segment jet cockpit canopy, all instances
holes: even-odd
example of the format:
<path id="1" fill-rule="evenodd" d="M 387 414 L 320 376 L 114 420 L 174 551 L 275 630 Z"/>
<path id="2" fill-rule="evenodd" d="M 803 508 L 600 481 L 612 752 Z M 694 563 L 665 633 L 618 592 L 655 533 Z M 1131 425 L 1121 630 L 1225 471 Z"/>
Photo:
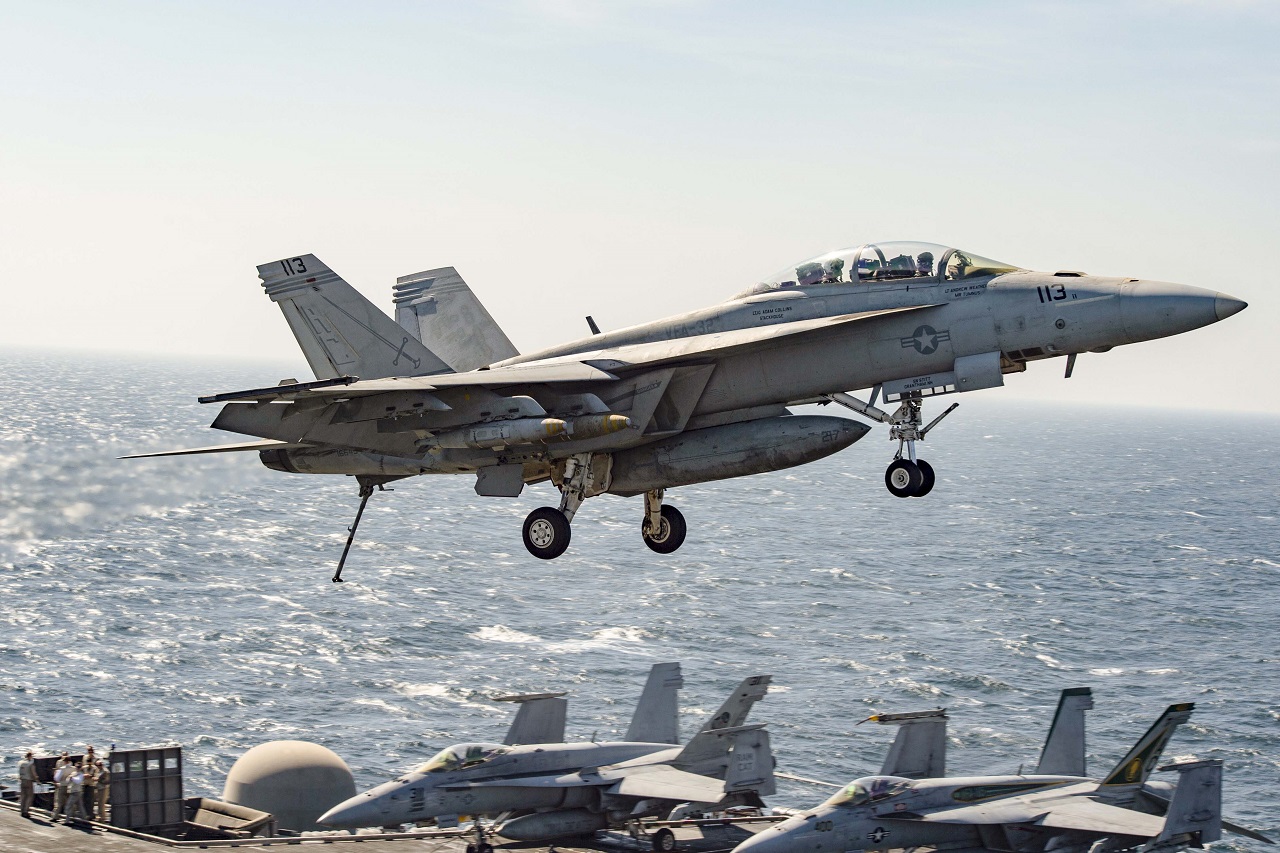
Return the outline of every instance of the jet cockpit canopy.
<path id="1" fill-rule="evenodd" d="M 859 246 L 833 251 L 787 267 L 733 298 L 739 298 L 780 289 L 803 288 L 834 284 L 853 284 L 888 281 L 900 279 L 948 280 L 969 279 L 1017 271 L 1021 268 L 953 248 L 931 243 L 908 241 L 896 241 Z"/>
<path id="2" fill-rule="evenodd" d="M 499 744 L 487 743 L 471 743 L 451 746 L 444 749 L 419 768 L 419 773 L 440 773 L 472 767 L 509 751 L 508 747 Z"/>
<path id="3" fill-rule="evenodd" d="M 823 805 L 855 807 L 887 799 L 912 789 L 913 781 L 904 777 L 888 776 L 869 776 L 856 779 L 826 801 Z"/>

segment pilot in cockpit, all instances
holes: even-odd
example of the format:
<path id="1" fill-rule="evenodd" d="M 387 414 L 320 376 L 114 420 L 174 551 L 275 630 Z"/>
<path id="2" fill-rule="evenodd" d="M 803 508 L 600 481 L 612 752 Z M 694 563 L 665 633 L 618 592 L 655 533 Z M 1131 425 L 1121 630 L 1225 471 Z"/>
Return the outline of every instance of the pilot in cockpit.
<path id="1" fill-rule="evenodd" d="M 824 283 L 833 282 L 838 282 L 842 280 L 843 270 L 845 263 L 844 259 L 837 257 L 829 260 L 824 263 L 824 274 L 822 279 Z"/>
<path id="2" fill-rule="evenodd" d="M 799 266 L 795 269 L 798 284 L 802 287 L 819 283 L 824 277 L 824 272 L 822 264 L 813 262 L 809 262 Z"/>
<path id="3" fill-rule="evenodd" d="M 916 273 L 919 276 L 933 276 L 934 255 L 928 251 L 924 251 L 917 256 Z"/>

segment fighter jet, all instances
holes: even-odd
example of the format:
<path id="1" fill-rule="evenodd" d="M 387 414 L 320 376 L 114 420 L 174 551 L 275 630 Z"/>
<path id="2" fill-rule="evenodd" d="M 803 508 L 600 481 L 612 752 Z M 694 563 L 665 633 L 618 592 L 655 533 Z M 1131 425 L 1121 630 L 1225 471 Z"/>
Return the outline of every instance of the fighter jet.
<path id="1" fill-rule="evenodd" d="M 1265 837 L 1221 820 L 1221 761 L 1182 761 L 1160 769 L 1179 771 L 1177 786 L 1147 780 L 1177 726 L 1189 719 L 1194 704 L 1172 705 L 1101 782 L 1080 776 L 1046 772 L 1056 761 L 1075 762 L 1076 725 L 1051 730 L 1038 774 L 914 779 L 893 775 L 875 775 L 855 780 L 818 807 L 796 814 L 741 843 L 733 853 L 839 853 L 843 851 L 927 847 L 942 851 L 1008 851 L 1012 853 L 1077 853 L 1141 849 L 1146 853 L 1194 848 L 1219 839 L 1223 827 L 1265 842 Z M 1067 703 L 1066 695 L 1058 713 L 1082 719 L 1082 702 Z M 1060 751 L 1049 748 L 1056 742 L 1065 747 Z"/>
<path id="2" fill-rule="evenodd" d="M 926 398 L 1001 386 L 1006 374 L 1024 371 L 1030 362 L 1063 356 L 1069 378 L 1078 355 L 1181 333 L 1223 320 L 1247 307 L 1243 301 L 1215 291 L 1157 281 L 1095 276 L 1076 271 L 1038 272 L 928 242 L 887 242 L 834 251 L 787 267 L 711 307 L 602 334 L 589 316 L 592 335 L 535 353 L 520 354 L 452 266 L 403 277 L 395 285 L 396 321 L 389 318 L 312 254 L 294 256 L 257 267 L 266 294 L 279 305 L 316 378 L 200 397 L 200 402 L 225 404 L 211 426 L 263 440 L 141 456 L 254 450 L 267 467 L 284 472 L 357 476 L 361 499 L 351 537 L 376 486 L 419 474 L 473 474 L 480 496 L 518 496 L 525 485 L 549 480 L 560 493 L 558 505 L 537 508 L 524 520 L 523 542 L 533 556 L 552 560 L 569 547 L 572 520 L 585 499 L 602 494 L 645 497 L 641 537 L 658 554 L 679 549 L 688 531 L 685 518 L 664 499 L 670 488 L 782 469 L 820 459 L 847 447 L 869 432 L 865 424 L 829 415 L 791 415 L 791 404 L 834 402 L 887 427 L 898 448 L 885 473 L 886 487 L 897 497 L 923 497 L 935 487 L 935 469 L 917 454 L 917 446 L 956 405 L 926 423 L 923 412 Z M 848 392 L 869 389 L 866 399 Z"/>
<path id="3" fill-rule="evenodd" d="M 667 816 L 676 805 L 693 802 L 711 805 L 759 804 L 760 796 L 774 793 L 773 762 L 768 735 L 761 725 L 744 725 L 749 710 L 767 691 L 771 676 L 755 676 L 744 680 L 705 725 L 682 747 L 660 742 L 597 742 L 524 744 L 466 743 L 448 747 L 414 771 L 340 803 L 320 817 L 319 823 L 336 829 L 391 825 L 435 819 L 438 825 L 455 825 L 461 815 L 503 817 L 499 833 L 512 840 L 531 841 L 584 834 L 653 816 Z M 654 847 L 666 851 L 675 844 L 670 830 L 654 835 Z M 651 724 L 634 719 L 628 736 Z"/>

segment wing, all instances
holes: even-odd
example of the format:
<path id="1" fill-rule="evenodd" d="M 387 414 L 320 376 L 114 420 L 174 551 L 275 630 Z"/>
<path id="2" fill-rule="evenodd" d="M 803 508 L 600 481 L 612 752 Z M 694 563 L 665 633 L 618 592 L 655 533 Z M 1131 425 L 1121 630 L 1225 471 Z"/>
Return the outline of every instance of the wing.
<path id="1" fill-rule="evenodd" d="M 125 459 L 208 454 L 229 452 L 258 451 L 272 449 L 300 449 L 310 445 L 269 440 L 210 446 L 195 448 L 127 455 L 118 458 Z"/>
<path id="2" fill-rule="evenodd" d="M 1164 824 L 1163 818 L 1108 805 L 1083 797 L 1069 797 L 1048 802 L 1026 801 L 1021 799 L 948 809 L 922 815 L 917 818 L 906 818 L 932 823 L 961 824 L 965 825 L 1016 824 L 1028 823 L 1048 828 L 1104 834 L 1118 834 L 1145 837 L 1159 836 Z M 884 815 L 884 819 L 895 819 L 894 815 Z"/>
<path id="3" fill-rule="evenodd" d="M 272 440 L 370 452 L 402 460 L 422 459 L 427 448 L 470 449 L 470 454 L 440 463 L 424 462 L 421 470 L 470 471 L 492 461 L 492 449 L 572 443 L 570 452 L 623 449 L 684 431 L 710 379 L 718 358 L 810 335 L 828 335 L 831 331 L 933 306 L 926 305 L 851 314 L 607 349 L 565 357 L 458 373 L 361 379 L 344 376 L 202 397 L 201 402 L 227 402 L 213 425 L 217 428 Z"/>
<path id="4" fill-rule="evenodd" d="M 665 764 L 600 772 L 602 780 L 617 779 L 614 785 L 607 790 L 610 794 L 643 798 L 664 799 L 683 802 L 716 803 L 725 797 L 724 781 L 679 770 Z"/>

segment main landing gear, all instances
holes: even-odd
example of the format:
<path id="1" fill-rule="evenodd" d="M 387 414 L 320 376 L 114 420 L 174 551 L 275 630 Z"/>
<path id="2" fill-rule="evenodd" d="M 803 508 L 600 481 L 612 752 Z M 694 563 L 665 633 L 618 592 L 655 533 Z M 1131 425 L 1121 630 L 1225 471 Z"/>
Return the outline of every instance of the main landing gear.
<path id="1" fill-rule="evenodd" d="M 585 499 L 601 492 L 603 488 L 592 482 L 593 472 L 591 454 L 579 454 L 565 460 L 564 473 L 557 484 L 562 496 L 559 507 L 544 506 L 534 510 L 525 519 L 522 538 L 527 549 L 532 555 L 541 559 L 553 559 L 563 554 L 570 544 L 572 519 Z M 655 552 L 665 554 L 675 552 L 685 541 L 687 527 L 684 517 L 675 507 L 663 503 L 664 490 L 656 489 L 645 493 L 645 514 L 642 520 L 641 533 L 645 544 Z"/>
<path id="2" fill-rule="evenodd" d="M 493 853 L 494 849 L 493 845 L 488 840 L 488 834 L 481 821 L 478 815 L 476 816 L 473 823 L 476 840 L 467 844 L 465 849 L 466 853 Z"/>
<path id="3" fill-rule="evenodd" d="M 891 415 L 874 406 L 878 385 L 869 404 L 844 393 L 831 394 L 829 399 L 868 417 L 890 425 L 890 440 L 898 440 L 899 446 L 893 462 L 886 469 L 885 480 L 887 489 L 897 497 L 923 497 L 933 490 L 936 480 L 934 469 L 930 464 L 916 455 L 916 441 L 923 441 L 928 432 L 959 406 L 955 402 L 926 426 L 922 426 L 922 399 L 919 394 L 904 395 L 897 411 Z"/>

